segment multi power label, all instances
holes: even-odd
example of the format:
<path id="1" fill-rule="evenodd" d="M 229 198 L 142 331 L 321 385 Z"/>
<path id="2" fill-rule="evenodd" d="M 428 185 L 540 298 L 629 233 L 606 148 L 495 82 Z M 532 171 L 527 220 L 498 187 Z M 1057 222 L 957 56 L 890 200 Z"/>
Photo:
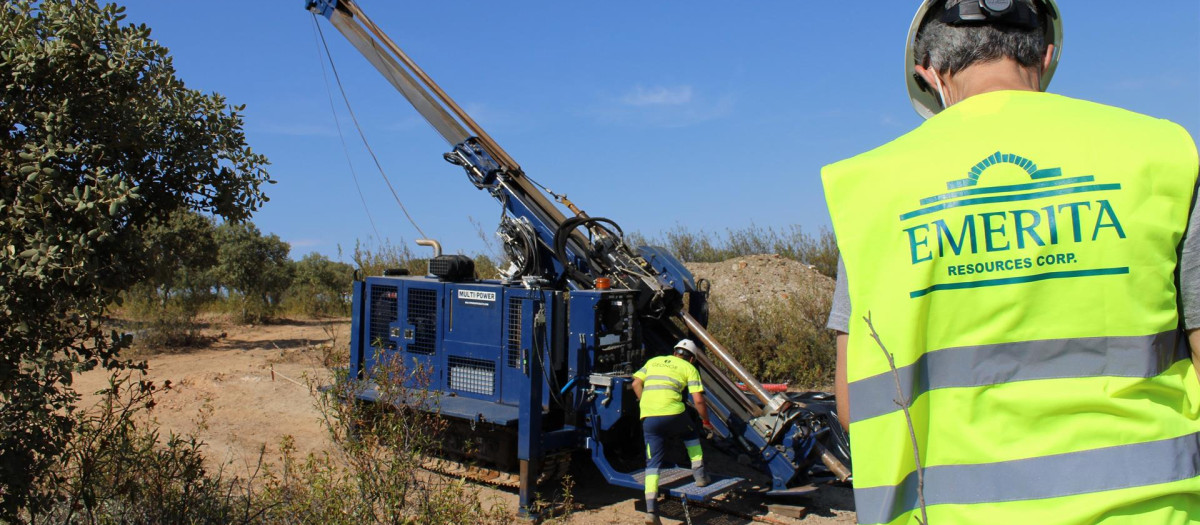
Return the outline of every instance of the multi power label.
<path id="1" fill-rule="evenodd" d="M 488 291 L 464 290 L 457 290 L 457 298 L 464 301 L 467 304 L 479 306 L 489 306 L 496 301 L 496 293 Z"/>

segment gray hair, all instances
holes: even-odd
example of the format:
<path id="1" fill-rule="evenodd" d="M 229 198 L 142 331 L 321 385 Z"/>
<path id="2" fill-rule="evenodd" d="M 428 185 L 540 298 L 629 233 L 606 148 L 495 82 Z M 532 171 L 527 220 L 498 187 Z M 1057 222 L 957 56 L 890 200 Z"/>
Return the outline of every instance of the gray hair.
<path id="1" fill-rule="evenodd" d="M 915 55 L 917 62 L 939 73 L 957 73 L 974 63 L 985 63 L 1007 57 L 1015 60 L 1024 67 L 1037 67 L 1043 59 L 1047 45 L 1042 28 L 1026 29 L 1004 25 L 973 25 L 951 26 L 940 19 L 942 9 L 936 6 L 930 9 L 925 21 L 916 38 Z M 1040 16 L 1041 12 L 1036 2 L 1029 2 Z"/>

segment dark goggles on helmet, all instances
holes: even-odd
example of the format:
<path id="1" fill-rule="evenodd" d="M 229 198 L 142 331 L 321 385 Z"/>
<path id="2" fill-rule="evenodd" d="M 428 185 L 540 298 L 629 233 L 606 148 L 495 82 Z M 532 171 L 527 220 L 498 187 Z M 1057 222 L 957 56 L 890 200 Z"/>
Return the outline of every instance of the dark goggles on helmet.
<path id="1" fill-rule="evenodd" d="M 941 16 L 941 21 L 951 25 L 979 25 L 988 24 L 1005 25 L 1028 29 L 1033 29 L 1039 26 L 1038 17 L 1032 6 L 1021 0 L 947 0 L 945 8 Z"/>

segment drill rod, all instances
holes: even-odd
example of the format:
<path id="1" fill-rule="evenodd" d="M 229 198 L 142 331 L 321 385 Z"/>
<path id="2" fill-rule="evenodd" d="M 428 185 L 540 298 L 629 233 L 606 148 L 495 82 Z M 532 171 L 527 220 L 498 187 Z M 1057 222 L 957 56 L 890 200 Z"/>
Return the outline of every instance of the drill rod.
<path id="1" fill-rule="evenodd" d="M 740 380 L 745 384 L 749 391 L 755 395 L 763 404 L 767 413 L 776 413 L 785 406 L 779 399 L 772 398 L 757 379 L 752 376 L 732 355 L 729 351 L 707 332 L 705 328 L 687 312 L 680 312 L 679 315 L 691 332 L 698 337 L 707 349 L 713 354 Z"/>
<path id="2" fill-rule="evenodd" d="M 410 71 L 419 79 L 426 90 L 431 93 L 463 123 L 474 133 L 499 163 L 506 169 L 513 172 L 520 171 L 520 166 L 464 111 L 385 33 L 380 29 L 367 17 L 363 13 L 353 1 L 343 0 L 340 4 L 368 30 Z"/>

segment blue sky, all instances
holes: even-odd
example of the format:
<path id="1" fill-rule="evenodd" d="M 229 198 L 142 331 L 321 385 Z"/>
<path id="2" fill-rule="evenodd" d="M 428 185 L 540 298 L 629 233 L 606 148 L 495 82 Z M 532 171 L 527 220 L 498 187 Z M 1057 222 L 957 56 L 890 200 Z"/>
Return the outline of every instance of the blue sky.
<path id="1" fill-rule="evenodd" d="M 728 228 L 798 224 L 811 232 L 829 224 L 819 179 L 820 166 L 875 147 L 919 125 L 903 85 L 903 44 L 917 1 L 818 2 L 802 1 L 516 2 L 359 0 L 358 4 L 520 163 L 530 177 L 569 197 L 592 215 L 613 218 L 626 230 L 653 235 L 676 226 L 720 232 Z M 357 241 L 379 243 L 358 193 L 335 124 L 323 71 L 312 19 L 300 0 L 236 1 L 126 0 L 128 20 L 152 26 L 154 39 L 171 49 L 179 75 L 193 89 L 224 94 L 232 104 L 245 104 L 246 131 L 251 146 L 271 159 L 270 202 L 253 218 L 257 225 L 291 243 L 294 259 L 314 250 L 336 258 L 339 244 L 349 252 Z M 1064 56 L 1050 90 L 1173 120 L 1200 137 L 1200 0 L 1164 0 L 1145 10 L 1117 0 L 1059 0 L 1065 27 Z M 452 252 L 472 253 L 484 249 L 475 223 L 491 238 L 501 210 L 493 198 L 469 185 L 461 170 L 440 159 L 449 147 L 325 19 L 320 20 L 337 67 L 372 148 L 420 227 Z M 334 94 L 350 156 L 379 235 L 395 244 L 419 237 L 392 198 Z"/>

